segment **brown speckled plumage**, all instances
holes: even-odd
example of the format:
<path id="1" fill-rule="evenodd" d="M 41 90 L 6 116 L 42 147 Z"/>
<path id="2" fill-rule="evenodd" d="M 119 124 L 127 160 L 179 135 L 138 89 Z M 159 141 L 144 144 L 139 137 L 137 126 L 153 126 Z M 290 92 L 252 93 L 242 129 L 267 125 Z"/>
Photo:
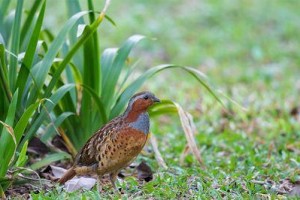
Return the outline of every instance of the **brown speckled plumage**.
<path id="1" fill-rule="evenodd" d="M 154 103 L 160 101 L 151 92 L 143 92 L 135 94 L 130 100 L 126 111 L 120 116 L 115 118 L 105 125 L 92 136 L 86 143 L 76 157 L 73 165 L 58 182 L 60 183 L 64 183 L 72 178 L 76 175 L 85 175 L 98 174 L 98 180 L 105 174 L 109 173 L 112 184 L 115 187 L 114 183 L 117 175 L 120 170 L 130 164 L 137 156 L 141 151 L 145 144 L 149 130 L 149 119 L 147 111 L 148 107 Z"/>

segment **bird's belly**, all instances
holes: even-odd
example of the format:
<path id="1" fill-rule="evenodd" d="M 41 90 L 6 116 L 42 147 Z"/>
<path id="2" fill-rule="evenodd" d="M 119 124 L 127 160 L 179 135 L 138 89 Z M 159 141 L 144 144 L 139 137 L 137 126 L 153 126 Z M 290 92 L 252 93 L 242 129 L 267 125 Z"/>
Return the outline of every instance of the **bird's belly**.
<path id="1" fill-rule="evenodd" d="M 108 151 L 107 154 L 106 159 L 103 160 L 99 162 L 99 169 L 98 167 L 99 172 L 103 174 L 109 172 L 118 170 L 127 166 L 134 160 L 141 151 L 143 148 L 147 140 L 147 135 L 142 132 L 134 130 L 135 129 L 128 128 L 128 129 L 123 131 L 119 133 L 113 141 L 113 146 L 109 153 Z"/>

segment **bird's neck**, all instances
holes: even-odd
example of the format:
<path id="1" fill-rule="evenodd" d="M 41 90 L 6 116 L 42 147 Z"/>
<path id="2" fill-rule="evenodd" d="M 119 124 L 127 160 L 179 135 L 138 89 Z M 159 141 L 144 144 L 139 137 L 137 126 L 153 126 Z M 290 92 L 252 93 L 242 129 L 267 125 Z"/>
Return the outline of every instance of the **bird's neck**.
<path id="1" fill-rule="evenodd" d="M 132 110 L 128 112 L 125 112 L 124 115 L 125 118 L 127 120 L 125 121 L 132 122 L 136 121 L 139 116 L 144 113 L 146 112 L 136 111 L 132 111 Z"/>

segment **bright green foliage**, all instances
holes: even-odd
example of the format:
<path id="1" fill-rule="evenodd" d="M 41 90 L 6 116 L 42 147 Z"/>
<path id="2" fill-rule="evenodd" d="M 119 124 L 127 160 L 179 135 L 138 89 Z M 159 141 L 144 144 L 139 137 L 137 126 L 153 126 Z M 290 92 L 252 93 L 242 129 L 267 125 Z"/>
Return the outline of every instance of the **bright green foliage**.
<path id="1" fill-rule="evenodd" d="M 59 133 L 72 142 L 67 144 L 70 149 L 79 149 L 95 130 L 112 118 L 120 114 L 131 96 L 151 77 L 164 69 L 179 68 L 189 73 L 214 96 L 217 100 L 221 102 L 207 84 L 203 74 L 192 68 L 169 64 L 156 66 L 149 69 L 136 78 L 132 79 L 133 66 L 128 61 L 128 56 L 139 41 L 146 37 L 139 35 L 130 36 L 119 49 L 106 49 L 100 56 L 100 39 L 97 29 L 105 17 L 113 24 L 112 20 L 103 14 L 95 14 L 92 0 L 88 1 L 88 11 L 81 11 L 79 1 L 67 1 L 69 17 L 57 34 L 53 34 L 52 31 L 43 28 L 46 8 L 46 0 L 37 0 L 31 3 L 29 8 L 24 8 L 23 0 L 17 1 L 15 14 L 12 18 L 8 16 L 11 1 L 2 0 L 0 11 L 0 80 L 1 84 L 0 91 L 1 95 L 0 104 L 0 119 L 5 127 L 1 127 L 0 144 L 0 180 L 1 190 L 5 190 L 11 181 L 3 181 L 7 172 L 10 168 L 23 166 L 26 162 L 26 152 L 28 141 L 37 135 L 45 143 L 50 140 Z M 55 153 L 49 155 L 43 160 L 33 165 L 31 169 L 36 169 L 55 161 L 71 157 L 64 153 Z M 174 111 L 174 107 L 169 105 L 156 110 L 156 114 Z M 84 31 L 77 37 L 77 28 L 84 26 Z M 88 15 L 88 22 L 83 18 Z M 62 131 L 57 132 L 59 126 Z"/>
<path id="2" fill-rule="evenodd" d="M 32 3 L 32 7 L 24 17 L 23 1 L 18 1 L 13 21 L 6 17 L 11 1 L 2 1 L 0 23 L 3 25 L 0 31 L 0 75 L 1 84 L 0 91 L 2 95 L 0 103 L 0 119 L 2 123 L 0 138 L 0 180 L 4 180 L 7 170 L 15 165 L 19 167 L 24 165 L 26 161 L 26 152 L 28 141 L 37 134 L 37 130 L 44 124 L 49 124 L 49 118 L 54 121 L 54 125 L 60 125 L 64 119 L 71 115 L 63 110 L 61 114 L 54 115 L 53 111 L 63 97 L 76 87 L 74 84 L 63 84 L 63 80 L 61 74 L 63 67 L 59 74 L 56 69 L 60 66 L 55 59 L 59 58 L 61 47 L 66 44 L 67 37 L 71 30 L 81 17 L 89 13 L 84 11 L 74 14 L 66 23 L 53 41 L 47 41 L 41 39 L 44 37 L 42 28 L 46 6 L 46 1 L 40 1 L 38 0 Z M 91 26 L 88 32 L 86 30 L 79 40 L 75 43 L 73 48 L 63 61 L 65 67 L 70 61 L 75 52 L 83 45 L 97 28 L 103 19 L 103 14 Z M 57 154 L 48 157 L 48 160 L 53 161 L 68 157 L 69 156 Z M 1 187 L 4 191 L 10 183 L 7 181 L 1 182 Z M 52 85 L 44 85 L 51 80 Z M 56 76 L 51 75 L 56 72 Z M 37 41 L 42 40 L 41 44 Z M 24 20 L 24 24 L 20 23 Z M 21 151 L 20 153 L 15 153 Z"/>

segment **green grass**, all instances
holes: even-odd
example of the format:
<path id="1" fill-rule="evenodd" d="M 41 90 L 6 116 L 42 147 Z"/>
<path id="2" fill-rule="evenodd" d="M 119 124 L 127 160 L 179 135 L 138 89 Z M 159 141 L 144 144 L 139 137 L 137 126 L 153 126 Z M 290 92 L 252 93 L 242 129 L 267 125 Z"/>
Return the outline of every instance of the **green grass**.
<path id="1" fill-rule="evenodd" d="M 152 131 L 157 137 L 160 151 L 170 169 L 164 170 L 157 165 L 153 155 L 142 156 L 138 158 L 146 160 L 155 172 L 154 180 L 141 186 L 131 177 L 126 178 L 124 183 L 118 185 L 126 191 L 122 199 L 130 198 L 143 199 L 147 198 L 164 199 L 184 198 L 213 199 L 250 199 L 267 198 L 276 199 L 286 195 L 277 193 L 282 180 L 289 179 L 293 182 L 300 181 L 300 142 L 300 122 L 290 115 L 290 110 L 299 105 L 300 95 L 299 69 L 300 59 L 299 1 L 246 0 L 206 1 L 195 1 L 185 2 L 177 0 L 167 1 L 140 1 L 130 0 L 125 2 L 113 0 L 108 14 L 117 22 L 117 29 L 106 23 L 100 34 L 106 39 L 101 41 L 104 47 L 118 46 L 129 36 L 136 33 L 142 34 L 158 39 L 154 42 L 144 42 L 132 56 L 133 59 L 141 57 L 140 65 L 145 68 L 155 64 L 169 62 L 194 66 L 207 74 L 211 81 L 226 94 L 248 109 L 244 112 L 233 105 L 227 105 L 233 116 L 224 116 L 223 109 L 203 88 L 199 88 L 195 81 L 179 72 L 164 72 L 163 76 L 151 78 L 143 88 L 153 91 L 160 98 L 167 98 L 178 102 L 193 115 L 197 130 L 196 136 L 206 168 L 200 168 L 193 156 L 187 156 L 184 163 L 180 165 L 180 157 L 186 141 L 177 117 L 166 115 L 152 119 Z M 34 199 L 57 199 L 67 198 L 71 199 L 100 198 L 96 190 L 66 194 L 59 187 L 51 191 L 44 191 L 39 194 L 32 194 Z M 109 189 L 101 197 L 118 199 L 118 195 L 113 195 Z M 267 183 L 262 185 L 259 181 Z"/>

